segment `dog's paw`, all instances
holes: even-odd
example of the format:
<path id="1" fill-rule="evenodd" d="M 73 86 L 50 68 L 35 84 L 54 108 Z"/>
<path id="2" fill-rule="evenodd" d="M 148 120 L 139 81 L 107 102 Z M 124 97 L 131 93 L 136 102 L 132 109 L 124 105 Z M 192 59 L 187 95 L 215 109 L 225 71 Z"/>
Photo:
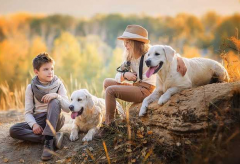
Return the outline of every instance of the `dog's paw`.
<path id="1" fill-rule="evenodd" d="M 78 134 L 74 132 L 71 132 L 70 139 L 69 137 L 70 141 L 76 141 L 78 138 Z"/>
<path id="2" fill-rule="evenodd" d="M 165 104 L 170 98 L 170 96 L 166 95 L 162 95 L 159 99 L 158 104 L 161 105 Z"/>
<path id="3" fill-rule="evenodd" d="M 92 136 L 85 135 L 83 139 L 82 140 L 83 142 L 87 141 L 91 141 L 92 140 Z"/>
<path id="4" fill-rule="evenodd" d="M 141 117 L 145 115 L 147 110 L 147 107 L 146 106 L 142 106 L 140 110 L 139 115 Z"/>

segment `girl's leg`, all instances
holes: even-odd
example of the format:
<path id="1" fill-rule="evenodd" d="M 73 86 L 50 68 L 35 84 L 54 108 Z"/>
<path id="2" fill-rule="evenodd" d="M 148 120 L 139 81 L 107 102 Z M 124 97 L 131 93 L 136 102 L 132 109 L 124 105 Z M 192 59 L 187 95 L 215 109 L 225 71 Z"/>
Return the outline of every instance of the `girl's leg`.
<path id="1" fill-rule="evenodd" d="M 106 78 L 103 83 L 103 87 L 105 91 L 107 87 L 114 85 L 125 85 L 132 86 L 132 84 L 128 83 L 120 83 L 115 80 L 116 79 L 110 78 Z"/>
<path id="2" fill-rule="evenodd" d="M 105 97 L 106 109 L 106 124 L 110 124 L 113 120 L 116 107 L 116 98 L 122 99 L 122 100 L 130 102 L 135 102 L 139 103 L 143 101 L 143 99 L 149 95 L 150 93 L 147 89 L 142 87 L 136 86 L 115 85 L 106 85 L 106 93 Z M 110 82 L 106 84 L 110 84 Z"/>

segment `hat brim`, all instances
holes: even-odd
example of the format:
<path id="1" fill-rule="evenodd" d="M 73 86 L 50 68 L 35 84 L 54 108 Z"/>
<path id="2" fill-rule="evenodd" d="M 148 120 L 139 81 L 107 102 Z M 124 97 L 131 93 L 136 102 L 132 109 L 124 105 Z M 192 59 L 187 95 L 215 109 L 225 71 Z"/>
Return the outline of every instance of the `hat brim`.
<path id="1" fill-rule="evenodd" d="M 122 40 L 129 39 L 130 40 L 134 40 L 146 43 L 148 43 L 146 44 L 150 43 L 150 40 L 142 38 L 134 38 L 125 36 L 121 36 L 116 39 Z"/>

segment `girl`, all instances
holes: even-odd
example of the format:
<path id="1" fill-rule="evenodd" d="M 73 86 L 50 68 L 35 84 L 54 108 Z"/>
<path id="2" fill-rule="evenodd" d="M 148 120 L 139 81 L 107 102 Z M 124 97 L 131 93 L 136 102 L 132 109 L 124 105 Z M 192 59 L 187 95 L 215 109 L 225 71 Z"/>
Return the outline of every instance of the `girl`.
<path id="1" fill-rule="evenodd" d="M 122 73 L 118 72 L 115 77 L 115 79 L 109 78 L 105 79 L 103 84 L 106 94 L 105 93 L 106 113 L 106 119 L 105 121 L 106 125 L 110 125 L 114 119 L 114 115 L 116 107 L 116 98 L 126 101 L 130 102 L 141 103 L 144 99 L 146 97 L 152 93 L 155 88 L 156 78 L 156 73 L 149 78 L 146 77 L 146 73 L 148 69 L 144 61 L 147 59 L 147 52 L 150 46 L 148 36 L 148 31 L 141 26 L 137 25 L 128 25 L 124 32 L 122 36 L 118 37 L 118 39 L 123 40 L 125 48 L 126 57 L 126 61 L 131 61 L 130 67 L 132 72 L 128 72 Z M 184 63 L 181 58 L 178 58 L 178 70 L 183 76 L 186 72 L 186 68 Z M 142 68 L 139 68 L 141 64 L 140 60 L 142 56 L 144 56 L 143 60 L 143 64 Z M 133 84 L 128 83 L 124 83 L 125 79 L 127 81 L 133 81 Z M 101 137 L 102 133 L 101 130 L 99 134 Z"/>

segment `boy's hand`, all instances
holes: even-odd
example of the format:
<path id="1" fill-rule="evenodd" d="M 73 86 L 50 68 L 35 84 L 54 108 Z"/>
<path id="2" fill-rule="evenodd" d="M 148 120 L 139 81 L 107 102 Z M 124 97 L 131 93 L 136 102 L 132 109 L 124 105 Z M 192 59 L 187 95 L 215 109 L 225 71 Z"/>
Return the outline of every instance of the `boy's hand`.
<path id="1" fill-rule="evenodd" d="M 177 71 L 183 76 L 184 76 L 187 70 L 187 68 L 184 62 L 183 63 L 183 59 L 181 57 L 177 57 Z"/>
<path id="2" fill-rule="evenodd" d="M 45 103 L 48 103 L 53 99 L 57 98 L 57 95 L 59 94 L 55 93 L 50 93 L 45 95 L 44 95 L 41 100 L 42 101 Z"/>
<path id="3" fill-rule="evenodd" d="M 41 126 L 36 123 L 34 124 L 32 130 L 33 128 L 33 133 L 38 135 L 39 133 L 39 135 L 42 134 L 43 130 Z"/>

